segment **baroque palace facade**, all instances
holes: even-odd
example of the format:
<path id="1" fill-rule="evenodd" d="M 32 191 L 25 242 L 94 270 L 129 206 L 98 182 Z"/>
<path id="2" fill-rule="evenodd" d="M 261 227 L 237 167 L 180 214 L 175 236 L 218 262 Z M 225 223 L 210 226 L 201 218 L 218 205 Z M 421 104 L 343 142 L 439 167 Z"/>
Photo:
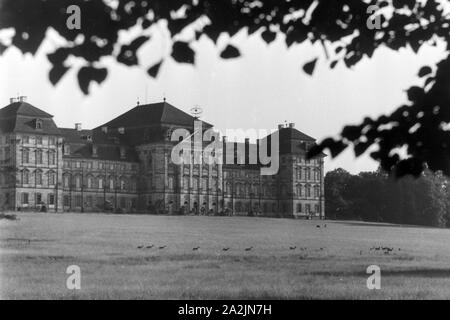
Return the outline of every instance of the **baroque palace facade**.
<path id="1" fill-rule="evenodd" d="M 315 159 L 306 160 L 306 151 L 316 140 L 294 128 L 294 124 L 278 125 L 279 143 L 279 169 L 276 175 L 260 175 L 260 165 L 250 164 L 174 164 L 171 160 L 171 152 L 175 144 L 169 134 L 180 127 L 193 132 L 196 118 L 178 109 L 166 102 L 137 106 L 116 118 L 92 130 L 83 130 L 79 123 L 73 128 L 58 128 L 51 115 L 27 103 L 25 97 L 11 99 L 10 104 L 0 110 L 0 210 L 37 210 L 57 212 L 91 212 L 100 211 L 179 214 L 201 214 L 256 215 L 286 217 L 324 218 L 324 212 L 324 155 Z M 250 145 L 247 139 L 244 148 L 248 154 Z M 204 123 L 208 129 L 211 124 Z"/>

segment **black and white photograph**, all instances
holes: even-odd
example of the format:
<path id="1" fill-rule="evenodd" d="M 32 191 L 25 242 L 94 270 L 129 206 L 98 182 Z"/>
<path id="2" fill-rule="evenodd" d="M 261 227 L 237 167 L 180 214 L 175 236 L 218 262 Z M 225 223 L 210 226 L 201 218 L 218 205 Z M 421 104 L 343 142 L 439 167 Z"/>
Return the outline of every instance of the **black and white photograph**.
<path id="1" fill-rule="evenodd" d="M 450 0 L 0 0 L 0 300 L 141 300 L 178 301 L 166 312 L 189 319 L 256 317 L 267 320 L 279 311 L 271 301 L 326 300 L 450 300 Z"/>

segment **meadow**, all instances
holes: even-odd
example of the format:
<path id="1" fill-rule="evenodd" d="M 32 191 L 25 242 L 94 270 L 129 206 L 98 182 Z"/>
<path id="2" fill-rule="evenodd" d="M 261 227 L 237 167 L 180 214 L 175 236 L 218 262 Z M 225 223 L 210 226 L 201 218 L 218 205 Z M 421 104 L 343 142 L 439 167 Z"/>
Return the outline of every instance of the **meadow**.
<path id="1" fill-rule="evenodd" d="M 82 214 L 19 213 L 16 221 L 0 219 L 0 298 L 5 299 L 412 299 L 450 299 L 450 230 L 352 221 L 314 221 L 245 217 L 173 216 Z M 66 268 L 75 264 L 81 268 L 81 290 L 68 290 L 66 286 Z M 381 269 L 381 290 L 369 290 L 365 284 L 369 275 L 365 272 L 369 265 L 378 265 Z M 373 249 L 382 245 L 393 249 L 389 252 Z"/>

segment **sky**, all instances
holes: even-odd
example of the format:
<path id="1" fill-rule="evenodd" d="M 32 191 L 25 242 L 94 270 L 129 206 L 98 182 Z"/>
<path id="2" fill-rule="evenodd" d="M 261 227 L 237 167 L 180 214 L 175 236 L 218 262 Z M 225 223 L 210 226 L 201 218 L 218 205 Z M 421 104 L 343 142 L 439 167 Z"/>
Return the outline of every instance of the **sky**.
<path id="1" fill-rule="evenodd" d="M 31 104 L 52 114 L 59 127 L 72 127 L 79 122 L 85 129 L 96 127 L 136 106 L 138 100 L 141 104 L 159 102 L 165 97 L 169 103 L 186 112 L 197 105 L 203 109 L 202 119 L 213 124 L 223 132 L 227 129 L 276 129 L 278 124 L 294 122 L 297 129 L 319 140 L 339 134 L 344 125 L 359 123 L 366 116 L 374 117 L 392 112 L 397 107 L 406 102 L 406 89 L 415 84 L 422 84 L 416 74 L 422 65 L 431 65 L 444 57 L 444 47 L 424 47 L 416 54 L 406 48 L 398 52 L 382 48 L 370 59 L 366 58 L 350 70 L 340 63 L 332 71 L 321 47 L 305 44 L 287 48 L 281 36 L 269 46 L 256 35 L 248 37 L 243 31 L 232 38 L 221 37 L 217 46 L 203 36 L 194 46 L 197 52 L 195 65 L 179 64 L 170 59 L 169 46 L 163 31 L 139 51 L 140 65 L 136 67 L 119 66 L 112 57 L 100 61 L 109 68 L 108 78 L 100 85 L 93 84 L 87 97 L 79 90 L 76 73 L 82 62 L 73 58 L 69 62 L 73 67 L 54 88 L 48 80 L 48 73 L 51 67 L 46 57 L 61 40 L 53 31 L 49 29 L 47 38 L 35 56 L 23 55 L 15 48 L 8 49 L 0 58 L 0 107 L 8 106 L 10 97 L 25 95 Z M 336 159 L 326 158 L 325 165 L 326 171 L 341 167 L 353 173 L 377 169 L 378 164 L 366 154 L 356 159 L 350 148 Z M 220 50 L 229 43 L 238 46 L 242 54 L 241 58 L 225 61 L 219 57 Z M 156 79 L 149 77 L 145 70 L 162 57 L 167 57 Z M 309 76 L 302 71 L 302 65 L 316 57 L 320 57 L 313 76 Z"/>

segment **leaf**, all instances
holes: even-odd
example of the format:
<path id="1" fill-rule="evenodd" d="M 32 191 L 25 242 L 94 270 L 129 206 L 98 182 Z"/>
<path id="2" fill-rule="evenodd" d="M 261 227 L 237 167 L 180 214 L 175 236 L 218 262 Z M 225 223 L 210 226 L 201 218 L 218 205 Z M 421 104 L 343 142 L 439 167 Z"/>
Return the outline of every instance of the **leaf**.
<path id="1" fill-rule="evenodd" d="M 107 73 L 107 69 L 105 68 L 97 68 L 90 66 L 85 66 L 80 69 L 78 73 L 78 80 L 80 88 L 86 96 L 89 92 L 89 86 L 92 81 L 94 81 L 100 84 L 102 82 L 106 79 Z"/>
<path id="2" fill-rule="evenodd" d="M 240 54 L 239 50 L 235 47 L 232 45 L 230 44 L 221 52 L 220 57 L 224 59 L 229 59 L 236 58 L 240 56 Z"/>
<path id="3" fill-rule="evenodd" d="M 70 68 L 63 65 L 57 64 L 58 65 L 53 65 L 53 66 L 49 73 L 49 79 L 52 84 L 52 85 L 56 85 L 61 79 L 64 75 Z"/>
<path id="4" fill-rule="evenodd" d="M 316 58 L 311 61 L 307 63 L 303 66 L 303 71 L 306 73 L 311 76 L 313 74 L 318 58 Z"/>
<path id="5" fill-rule="evenodd" d="M 172 48 L 172 53 L 171 55 L 174 60 L 179 63 L 187 63 L 191 64 L 195 63 L 195 53 L 189 45 L 188 43 L 180 41 L 178 41 L 173 43 Z"/>
<path id="6" fill-rule="evenodd" d="M 151 77 L 156 78 L 159 72 L 161 66 L 163 62 L 163 60 L 161 60 L 161 61 L 155 64 L 151 67 L 149 68 L 147 72 Z"/>
<path id="7" fill-rule="evenodd" d="M 131 42 L 131 43 L 127 45 L 123 45 L 120 52 L 117 57 L 117 61 L 124 64 L 128 66 L 137 65 L 138 63 L 138 59 L 136 54 L 138 49 L 146 42 L 151 38 L 147 36 L 139 36 Z"/>
<path id="8" fill-rule="evenodd" d="M 330 68 L 333 69 L 334 69 L 339 61 L 337 60 L 334 61 L 330 63 Z"/>
<path id="9" fill-rule="evenodd" d="M 422 67 L 419 71 L 418 75 L 419 77 L 423 77 L 431 73 L 432 71 L 432 70 L 429 66 L 426 66 Z"/>
<path id="10" fill-rule="evenodd" d="M 269 44 L 275 40 L 276 38 L 276 33 L 268 29 L 265 30 L 265 31 L 261 33 L 261 36 L 264 41 L 268 44 Z"/>
<path id="11" fill-rule="evenodd" d="M 58 64 L 63 64 L 64 62 L 68 57 L 70 53 L 70 48 L 62 47 L 63 48 L 59 48 L 52 53 L 48 54 L 47 57 L 50 62 L 55 65 Z"/>

